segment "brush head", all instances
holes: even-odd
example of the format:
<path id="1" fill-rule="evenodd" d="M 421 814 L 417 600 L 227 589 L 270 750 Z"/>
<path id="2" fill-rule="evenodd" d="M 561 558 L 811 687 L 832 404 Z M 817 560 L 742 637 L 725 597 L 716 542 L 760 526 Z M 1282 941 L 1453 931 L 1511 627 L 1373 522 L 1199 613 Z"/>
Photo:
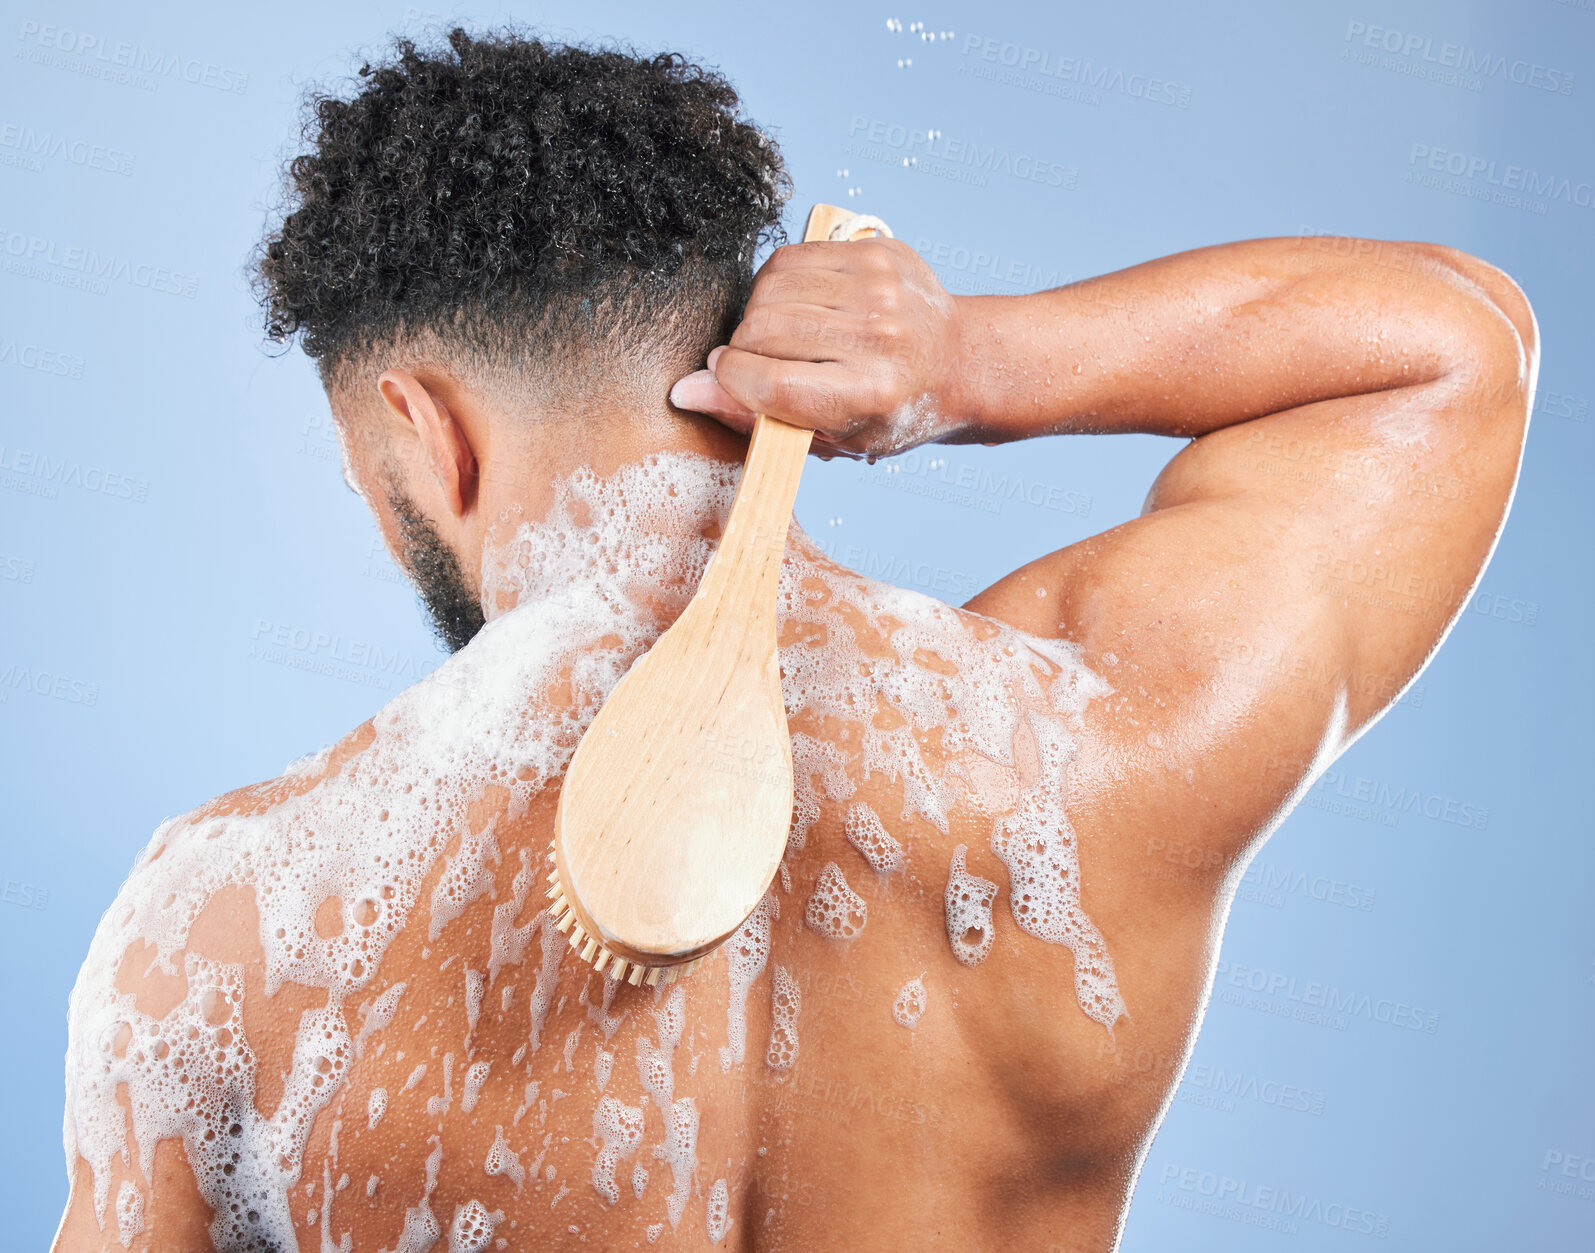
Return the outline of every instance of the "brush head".
<path id="1" fill-rule="evenodd" d="M 553 884 L 583 956 L 650 968 L 682 966 L 713 950 L 747 919 L 775 877 L 790 828 L 793 792 L 791 754 L 776 653 L 773 586 L 768 609 L 754 610 L 734 579 L 721 594 L 718 581 L 706 573 L 706 590 L 620 681 L 584 736 L 564 778 L 555 822 Z"/>

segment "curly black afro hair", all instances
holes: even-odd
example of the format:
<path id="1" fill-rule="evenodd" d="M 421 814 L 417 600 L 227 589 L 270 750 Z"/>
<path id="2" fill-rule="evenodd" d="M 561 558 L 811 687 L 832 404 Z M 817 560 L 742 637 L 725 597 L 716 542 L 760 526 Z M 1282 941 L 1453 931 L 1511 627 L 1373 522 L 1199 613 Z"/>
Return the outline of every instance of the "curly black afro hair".
<path id="1" fill-rule="evenodd" d="M 747 298 L 755 250 L 780 238 L 778 220 L 791 187 L 777 146 L 740 115 L 738 95 L 723 77 L 672 54 L 648 56 L 542 42 L 511 31 L 479 38 L 457 27 L 433 50 L 397 38 L 389 62 L 360 68 L 363 83 L 351 99 L 319 91 L 307 98 L 306 152 L 290 162 L 282 223 L 256 251 L 255 278 L 269 338 L 284 343 L 297 336 L 328 382 L 419 335 L 495 370 L 565 361 L 567 369 L 628 368 L 626 358 L 648 348 L 690 366 L 730 334 Z"/>

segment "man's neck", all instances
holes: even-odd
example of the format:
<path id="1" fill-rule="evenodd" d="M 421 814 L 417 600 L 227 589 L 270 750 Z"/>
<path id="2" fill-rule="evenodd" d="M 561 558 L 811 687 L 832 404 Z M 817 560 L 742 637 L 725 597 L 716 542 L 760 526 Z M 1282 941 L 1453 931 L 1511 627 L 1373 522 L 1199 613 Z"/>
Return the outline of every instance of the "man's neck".
<path id="1" fill-rule="evenodd" d="M 482 552 L 482 603 L 489 621 L 529 601 L 552 607 L 596 594 L 616 612 L 649 622 L 660 632 L 677 618 L 697 586 L 723 526 L 741 473 L 741 447 L 729 431 L 728 447 L 704 446 L 705 440 L 668 449 L 637 450 L 633 456 L 601 465 L 577 464 L 563 471 L 542 489 L 543 506 L 535 511 L 520 500 L 503 506 Z"/>

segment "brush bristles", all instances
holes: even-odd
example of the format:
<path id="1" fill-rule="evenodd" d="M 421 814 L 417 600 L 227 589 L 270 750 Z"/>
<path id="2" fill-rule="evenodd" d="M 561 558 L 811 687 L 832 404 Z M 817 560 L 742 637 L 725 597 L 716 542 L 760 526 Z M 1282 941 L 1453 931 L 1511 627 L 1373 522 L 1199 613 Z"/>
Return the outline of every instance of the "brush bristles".
<path id="1" fill-rule="evenodd" d="M 556 868 L 547 875 L 548 886 L 545 894 L 549 902 L 546 910 L 555 929 L 566 936 L 571 947 L 581 959 L 593 965 L 597 972 L 634 987 L 641 986 L 653 987 L 668 986 L 678 978 L 687 976 L 703 962 L 703 956 L 679 965 L 651 966 L 626 959 L 610 951 L 595 937 L 589 934 L 577 920 L 573 907 L 565 894 Z"/>

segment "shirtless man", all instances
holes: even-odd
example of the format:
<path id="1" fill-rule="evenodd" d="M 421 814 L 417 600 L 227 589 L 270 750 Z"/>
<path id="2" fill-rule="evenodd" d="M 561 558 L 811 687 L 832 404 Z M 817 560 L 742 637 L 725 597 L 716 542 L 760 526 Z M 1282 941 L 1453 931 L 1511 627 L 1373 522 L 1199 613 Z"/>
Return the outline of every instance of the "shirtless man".
<path id="1" fill-rule="evenodd" d="M 284 221 L 259 261 L 271 331 L 317 356 L 356 488 L 458 652 L 333 748 L 162 826 L 100 927 L 72 998 L 65 1132 L 72 1189 L 57 1248 L 348 1250 L 636 1248 L 1109 1250 L 1199 1026 L 1232 893 L 1248 859 L 1312 782 L 1421 671 L 1482 571 L 1509 508 L 1536 374 L 1536 324 L 1521 291 L 1491 266 L 1439 245 L 1272 238 L 1200 249 L 1036 296 L 949 298 L 914 251 L 890 240 L 780 247 L 748 290 L 751 257 L 789 190 L 777 151 L 737 115 L 730 87 L 690 66 L 455 35 L 433 53 L 403 47 L 349 99 L 321 102 Z M 782 668 L 798 778 L 789 856 L 759 911 L 716 956 L 671 989 L 617 987 L 582 964 L 540 912 L 560 771 L 606 692 L 691 595 L 730 501 L 752 409 L 811 426 L 828 454 L 887 455 L 912 445 L 1138 431 L 1191 437 L 1153 484 L 1142 517 L 1023 566 L 957 610 L 834 565 L 794 526 L 782 586 Z M 1383 595 L 1354 601 L 1342 562 L 1374 570 Z"/>

